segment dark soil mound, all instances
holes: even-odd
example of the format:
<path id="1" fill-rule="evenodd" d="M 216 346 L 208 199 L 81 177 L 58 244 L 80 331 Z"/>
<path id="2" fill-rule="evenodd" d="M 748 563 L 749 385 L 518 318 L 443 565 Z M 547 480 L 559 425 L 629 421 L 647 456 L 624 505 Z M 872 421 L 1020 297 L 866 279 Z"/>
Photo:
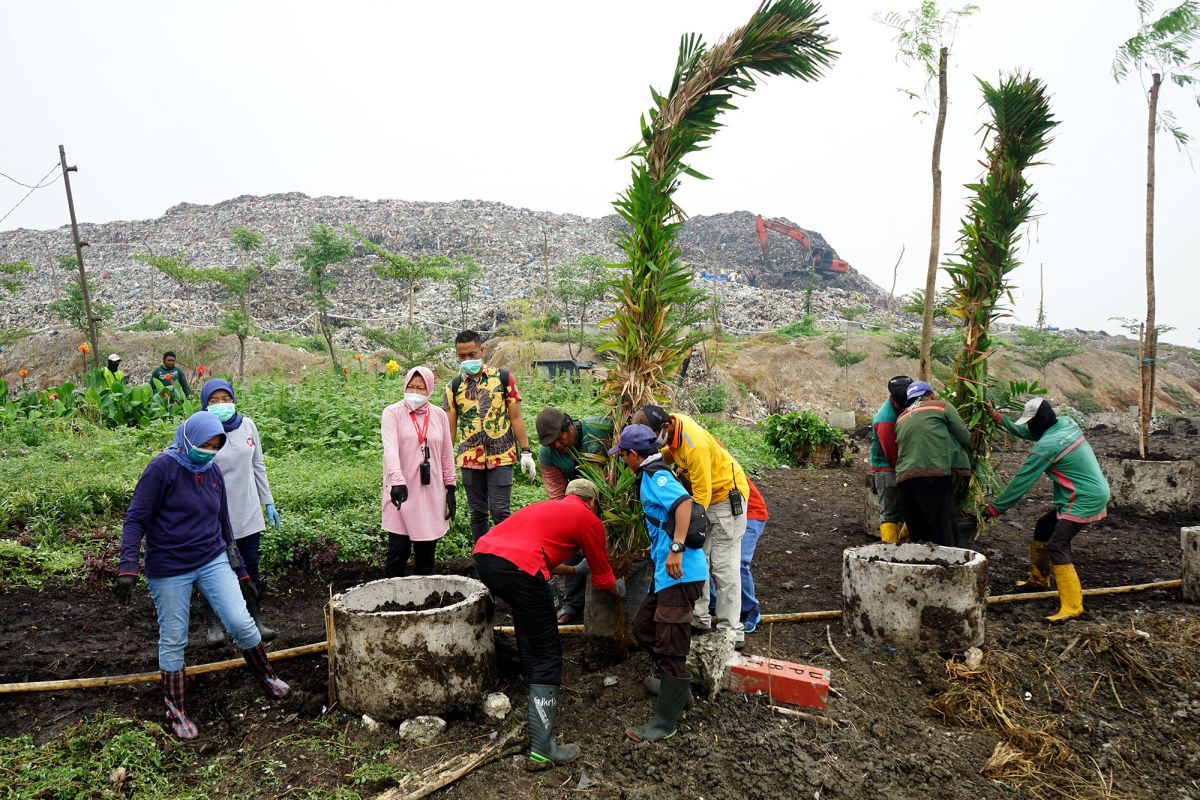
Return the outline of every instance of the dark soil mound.
<path id="1" fill-rule="evenodd" d="M 429 594 L 422 603 L 418 604 L 414 602 L 403 604 L 394 601 L 390 601 L 380 605 L 376 610 L 380 612 L 412 612 L 429 610 L 448 607 L 463 601 L 466 597 L 460 592 L 435 592 Z"/>

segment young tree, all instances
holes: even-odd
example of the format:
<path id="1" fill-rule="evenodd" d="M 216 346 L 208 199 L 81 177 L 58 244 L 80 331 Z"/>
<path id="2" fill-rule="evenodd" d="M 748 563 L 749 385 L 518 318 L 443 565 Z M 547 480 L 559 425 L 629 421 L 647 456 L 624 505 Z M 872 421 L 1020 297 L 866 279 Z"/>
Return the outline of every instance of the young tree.
<path id="1" fill-rule="evenodd" d="M 1153 412 L 1158 331 L 1155 320 L 1156 307 L 1154 268 L 1155 135 L 1159 130 L 1170 133 L 1181 150 L 1186 146 L 1190 138 L 1170 111 L 1159 108 L 1159 93 L 1164 81 L 1189 90 L 1200 104 L 1200 60 L 1189 53 L 1189 48 L 1200 41 L 1200 3 L 1189 0 L 1169 9 L 1156 19 L 1151 19 L 1154 0 L 1138 0 L 1139 28 L 1137 34 L 1118 47 L 1112 69 L 1114 77 L 1119 83 L 1135 73 L 1144 81 L 1148 75 L 1150 82 L 1148 94 L 1145 261 L 1147 302 L 1146 318 L 1140 345 L 1140 422 L 1139 447 L 1142 458 L 1146 455 Z"/>
<path id="2" fill-rule="evenodd" d="M 444 271 L 444 278 L 450 285 L 452 299 L 458 304 L 460 313 L 460 329 L 465 330 L 471 327 L 468 323 L 470 298 L 475 285 L 482 277 L 483 273 L 479 264 L 471 256 L 459 255 L 454 258 L 455 265 Z"/>
<path id="3" fill-rule="evenodd" d="M 924 299 L 921 354 L 919 367 L 920 379 L 928 381 L 930 377 L 935 295 L 940 247 L 941 208 L 942 192 L 940 159 L 948 105 L 947 76 L 948 58 L 958 24 L 963 18 L 976 12 L 979 7 L 973 4 L 941 10 L 936 0 L 922 0 L 919 6 L 906 14 L 890 13 L 881 17 L 876 15 L 876 20 L 896 31 L 898 58 L 906 64 L 919 66 L 924 78 L 920 92 L 902 89 L 911 99 L 922 99 L 935 108 L 937 113 L 931 161 L 933 192 L 931 222 L 931 236 Z M 939 87 L 935 104 L 931 93 L 932 81 L 936 78 Z M 923 109 L 918 114 L 929 113 Z"/>
<path id="4" fill-rule="evenodd" d="M 131 257 L 148 265 L 172 279 L 184 290 L 186 301 L 190 304 L 192 287 L 207 280 L 207 270 L 192 266 L 186 254 L 181 252 L 173 256 L 159 256 L 152 253 L 136 253 Z"/>
<path id="5" fill-rule="evenodd" d="M 988 438 L 993 426 L 987 392 L 989 384 L 988 359 L 991 354 L 990 325 L 1005 313 L 1000 301 L 1010 295 L 1009 275 L 1019 266 L 1020 230 L 1031 217 L 1036 195 L 1023 173 L 1041 162 L 1037 160 L 1051 142 L 1050 134 L 1058 123 L 1053 117 L 1045 84 L 1027 75 L 1004 75 L 996 86 L 979 81 L 991 120 L 983 126 L 989 141 L 983 162 L 986 171 L 978 183 L 967 185 L 973 192 L 959 237 L 960 252 L 948 258 L 945 268 L 950 277 L 951 314 L 961 321 L 962 345 L 955 367 L 952 398 L 973 437 L 969 451 L 973 469 L 972 479 L 958 490 L 962 513 L 977 518 L 982 499 L 990 492 L 994 474 Z"/>
<path id="6" fill-rule="evenodd" d="M 32 267 L 26 260 L 12 262 L 0 263 L 0 289 L 7 294 L 15 294 L 22 287 L 22 281 L 17 277 L 32 272 Z M 27 329 L 16 330 L 0 329 L 0 345 L 6 345 L 15 340 L 25 333 L 27 333 Z"/>
<path id="7" fill-rule="evenodd" d="M 73 255 L 59 256 L 59 266 L 72 275 L 72 280 L 66 283 L 64 287 L 65 295 L 50 304 L 50 311 L 89 338 L 92 331 L 88 323 L 83 291 L 79 284 L 77 258 Z M 114 309 L 95 300 L 93 295 L 91 306 L 95 327 L 95 334 L 98 340 L 103 322 L 114 314 Z M 97 346 L 93 342 L 93 349 Z"/>
<path id="8" fill-rule="evenodd" d="M 572 306 L 576 307 L 579 323 L 579 347 L 581 352 L 585 343 L 585 332 L 586 316 L 589 305 L 604 300 L 610 286 L 607 261 L 598 255 L 588 254 L 581 254 L 571 261 L 556 267 L 554 290 L 555 297 L 563 304 L 565 318 L 570 319 Z M 571 358 L 577 357 L 572 353 Z"/>
<path id="9" fill-rule="evenodd" d="M 317 312 L 319 329 L 326 342 L 334 372 L 340 371 L 329 313 L 332 303 L 330 295 L 337 289 L 337 283 L 331 273 L 331 267 L 347 260 L 353 252 L 353 245 L 350 240 L 340 236 L 329 225 L 315 225 L 310 227 L 308 244 L 297 245 L 294 249 L 294 256 L 303 271 L 303 280 Z"/>
<path id="10" fill-rule="evenodd" d="M 233 295 L 234 308 L 227 309 L 218 329 L 223 333 L 236 335 L 239 343 L 239 379 L 244 379 L 245 353 L 245 341 L 254 331 L 251 297 L 253 286 L 267 271 L 279 263 L 280 255 L 272 250 L 256 262 L 250 261 L 251 254 L 260 249 L 263 241 L 261 234 L 239 226 L 231 231 L 231 237 L 239 251 L 239 270 L 230 271 L 214 268 L 201 271 L 204 277 L 222 286 Z"/>
<path id="11" fill-rule="evenodd" d="M 410 329 L 414 327 L 414 298 L 417 287 L 424 280 L 436 280 L 442 277 L 452 262 L 444 256 L 421 257 L 414 259 L 402 254 L 390 252 L 365 237 L 352 226 L 347 225 L 347 229 L 367 251 L 382 259 L 385 263 L 373 266 L 373 271 L 379 276 L 400 281 L 405 284 L 408 303 L 407 325 Z"/>
<path id="12" fill-rule="evenodd" d="M 393 331 L 369 327 L 359 327 L 360 333 L 369 341 L 393 352 L 400 366 L 405 369 L 426 363 L 446 347 L 445 344 L 429 344 L 421 330 L 414 328 L 403 328 Z"/>
<path id="13" fill-rule="evenodd" d="M 840 334 L 834 334 L 829 337 L 828 347 L 832 361 L 843 371 L 845 398 L 849 403 L 849 369 L 868 358 L 868 353 L 859 351 L 849 351 L 844 349 L 846 341 L 845 335 Z"/>
<path id="14" fill-rule="evenodd" d="M 1053 363 L 1078 354 L 1084 350 L 1084 345 L 1059 334 L 1034 328 L 1020 328 L 1017 332 L 1018 340 L 1015 346 L 1019 361 L 1039 370 L 1044 384 L 1046 381 L 1046 369 Z"/>

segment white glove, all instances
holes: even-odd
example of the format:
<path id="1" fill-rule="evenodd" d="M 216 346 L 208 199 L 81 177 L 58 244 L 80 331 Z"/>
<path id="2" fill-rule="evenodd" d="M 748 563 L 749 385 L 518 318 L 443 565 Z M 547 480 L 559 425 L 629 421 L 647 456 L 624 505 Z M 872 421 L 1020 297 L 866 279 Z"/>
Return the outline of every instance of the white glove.
<path id="1" fill-rule="evenodd" d="M 522 452 L 520 462 L 520 469 L 529 479 L 532 482 L 537 480 L 537 468 L 532 454 L 528 452 Z"/>

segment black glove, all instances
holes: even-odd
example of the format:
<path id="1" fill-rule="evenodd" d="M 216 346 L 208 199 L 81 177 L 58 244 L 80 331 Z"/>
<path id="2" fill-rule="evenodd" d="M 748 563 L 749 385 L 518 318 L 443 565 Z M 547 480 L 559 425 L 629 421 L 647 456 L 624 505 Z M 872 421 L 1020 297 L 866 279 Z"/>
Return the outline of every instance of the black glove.
<path id="1" fill-rule="evenodd" d="M 239 580 L 239 587 L 243 597 L 248 606 L 252 603 L 257 600 L 259 595 L 258 590 L 253 581 L 247 577 Z"/>
<path id="2" fill-rule="evenodd" d="M 406 485 L 393 485 L 390 489 L 390 496 L 393 504 L 398 510 L 401 506 L 408 498 L 408 491 Z"/>
<path id="3" fill-rule="evenodd" d="M 445 488 L 446 495 L 445 499 L 446 503 L 445 520 L 452 520 L 456 514 L 456 485 L 447 485 Z"/>
<path id="4" fill-rule="evenodd" d="M 132 591 L 138 580 L 137 576 L 131 575 L 122 575 L 117 577 L 114 591 L 118 602 L 123 605 L 127 605 L 130 600 Z"/>

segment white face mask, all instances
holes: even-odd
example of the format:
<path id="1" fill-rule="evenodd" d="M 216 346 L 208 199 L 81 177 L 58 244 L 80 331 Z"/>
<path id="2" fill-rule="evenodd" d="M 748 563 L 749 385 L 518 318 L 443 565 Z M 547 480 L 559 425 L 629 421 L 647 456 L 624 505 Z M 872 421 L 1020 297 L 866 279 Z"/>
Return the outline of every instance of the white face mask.
<path id="1" fill-rule="evenodd" d="M 413 392 L 406 392 L 404 396 L 405 401 L 410 408 L 415 411 L 425 406 L 428 402 L 428 396 L 424 394 Z"/>
<path id="2" fill-rule="evenodd" d="M 668 438 L 665 430 L 659 433 L 656 438 L 656 443 L 659 449 L 666 447 L 668 443 Z"/>

